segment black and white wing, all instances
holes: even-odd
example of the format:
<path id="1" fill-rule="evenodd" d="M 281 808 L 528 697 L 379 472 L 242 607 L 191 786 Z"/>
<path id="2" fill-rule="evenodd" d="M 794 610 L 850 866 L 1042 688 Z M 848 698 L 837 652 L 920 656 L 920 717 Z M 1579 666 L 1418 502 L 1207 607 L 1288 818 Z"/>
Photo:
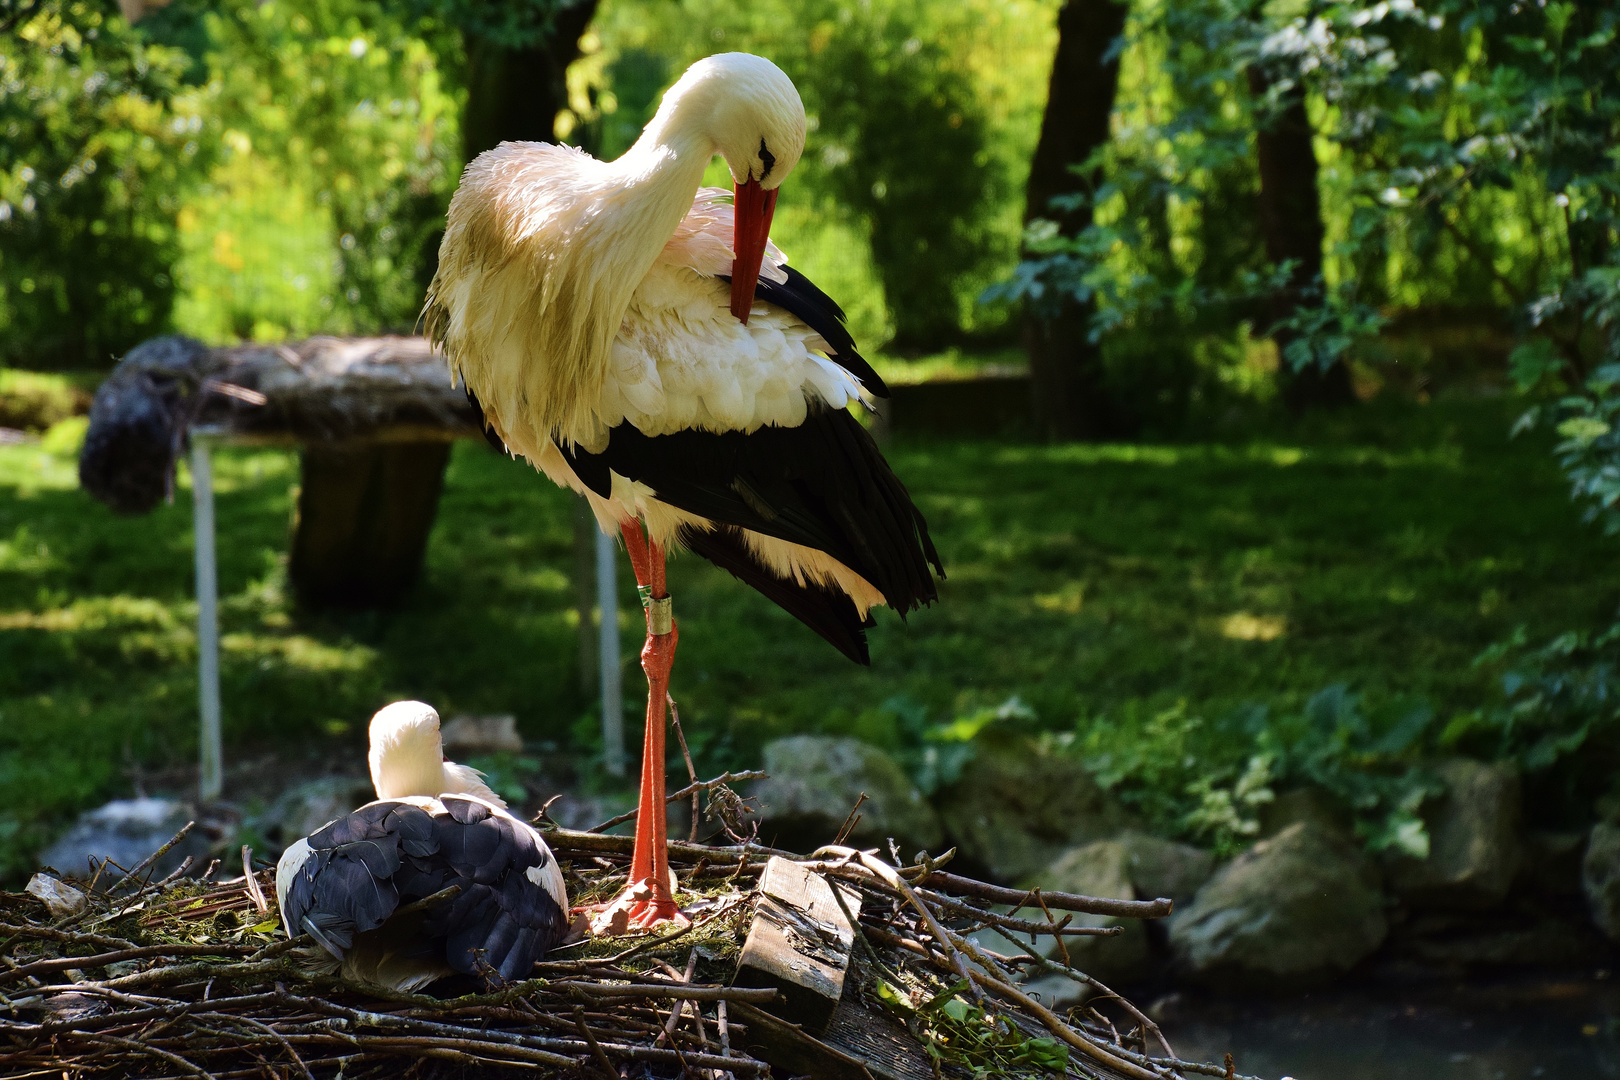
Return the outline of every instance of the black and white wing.
<path id="1" fill-rule="evenodd" d="M 420 988 L 433 972 L 478 975 L 492 968 L 504 980 L 521 979 L 567 932 L 567 901 L 561 874 L 549 849 L 535 829 L 476 798 L 447 795 L 439 799 L 386 800 L 366 805 L 291 846 L 278 864 L 277 884 L 284 925 L 289 937 L 308 933 L 352 974 L 410 969 L 408 989 Z M 390 925 L 398 908 L 441 892 L 454 884 L 460 893 L 431 907 L 407 927 Z M 361 954 L 413 957 L 416 964 L 391 967 L 373 955 L 362 963 Z"/>

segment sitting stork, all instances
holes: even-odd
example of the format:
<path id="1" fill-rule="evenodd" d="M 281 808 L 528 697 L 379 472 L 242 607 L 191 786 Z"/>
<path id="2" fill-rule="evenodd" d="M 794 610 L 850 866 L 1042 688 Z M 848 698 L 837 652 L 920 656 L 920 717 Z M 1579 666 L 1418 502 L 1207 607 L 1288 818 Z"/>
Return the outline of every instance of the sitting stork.
<path id="1" fill-rule="evenodd" d="M 308 934 L 331 956 L 313 966 L 397 990 L 414 991 L 453 974 L 495 976 L 508 982 L 525 978 L 536 961 L 563 939 L 569 923 L 564 879 L 548 846 L 535 829 L 512 815 L 475 769 L 444 760 L 437 712 L 421 702 L 403 701 L 384 708 L 371 720 L 369 764 L 377 799 L 289 846 L 278 863 L 276 879 L 278 902 L 288 937 Z M 404 910 L 453 886 L 459 892 L 415 910 Z"/>
<path id="2" fill-rule="evenodd" d="M 889 394 L 883 382 L 856 350 L 838 305 L 792 268 L 767 237 L 779 188 L 803 153 L 807 117 L 788 76 L 764 58 L 732 52 L 699 60 L 675 83 L 635 146 L 611 163 L 566 146 L 508 141 L 469 164 L 454 196 L 424 314 L 428 332 L 479 407 L 491 440 L 587 498 L 604 532 L 623 534 L 641 591 L 649 633 L 641 656 L 649 691 L 631 885 L 615 909 L 637 928 L 679 916 L 669 886 L 665 814 L 665 705 L 677 636 L 665 574 L 665 552 L 689 548 L 756 588 L 857 662 L 868 663 L 869 608 L 885 603 L 903 614 L 937 597 L 930 567 L 944 575 L 922 515 L 847 406 Z M 735 193 L 699 188 L 703 172 L 718 152 L 735 180 Z"/>

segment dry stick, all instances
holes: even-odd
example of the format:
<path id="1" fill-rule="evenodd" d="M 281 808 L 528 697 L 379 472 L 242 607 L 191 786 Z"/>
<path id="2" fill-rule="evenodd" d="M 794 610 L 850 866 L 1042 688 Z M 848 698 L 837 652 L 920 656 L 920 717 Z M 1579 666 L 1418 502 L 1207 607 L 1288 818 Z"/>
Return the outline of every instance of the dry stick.
<path id="1" fill-rule="evenodd" d="M 267 1024 L 248 1016 L 234 1016 L 217 1013 L 200 1014 L 199 1019 L 206 1017 L 218 1017 L 224 1020 L 233 1020 L 260 1029 L 277 1041 L 291 1058 L 305 1078 L 305 1080 L 315 1080 L 314 1075 L 292 1045 L 278 1032 Z"/>
<path id="2" fill-rule="evenodd" d="M 1081 913 L 1133 918 L 1159 918 L 1171 915 L 1174 903 L 1165 897 L 1149 901 L 1128 901 L 1087 896 L 1054 891 L 1042 893 L 1047 906 Z M 995 886 L 936 870 L 919 879 L 918 884 L 925 882 L 934 885 L 937 890 L 955 894 L 973 896 L 999 903 L 1028 906 L 1032 892 Z"/>
<path id="3" fill-rule="evenodd" d="M 1073 964 L 1061 931 L 1054 934 L 1057 947 L 1063 959 L 1065 965 Z M 1049 924 L 1054 923 L 1053 917 L 1042 896 L 1042 891 L 1038 887 L 1033 890 L 1034 898 L 1040 907 Z M 1065 918 L 1066 924 L 1072 915 Z M 1032 946 L 1034 943 L 1033 934 L 1031 938 Z M 1119 931 L 1123 932 L 1123 927 L 1118 927 Z"/>
<path id="4" fill-rule="evenodd" d="M 894 984 L 897 989 L 904 986 L 904 981 L 887 965 L 879 958 L 865 935 L 863 926 L 856 915 L 851 912 L 837 884 L 827 873 L 822 876 L 827 880 L 833 896 L 840 910 L 853 929 L 856 940 L 860 945 L 868 960 L 883 977 Z"/>
<path id="5" fill-rule="evenodd" d="M 1123 1050 L 1117 1052 L 1098 1047 L 1073 1031 L 1062 1019 L 1026 997 L 1026 1005 L 1048 1029 L 1065 1041 L 1115 1068 L 1121 1067 L 1112 1057 L 1125 1057 L 1128 1075 L 1146 1080 L 1161 1080 L 1160 1073 L 1131 1071 L 1143 1069 L 1151 1059 L 1141 1057 L 1141 1063 L 1129 1059 L 1140 1056 Z M 912 954 L 936 971 L 955 978 L 959 974 L 946 956 L 931 951 L 918 942 L 878 927 L 866 926 L 865 930 L 880 943 Z M 975 971 L 972 976 L 976 983 L 983 983 L 996 992 L 1008 991 L 1013 995 L 1024 996 L 1006 984 Z M 1177 1062 L 1176 1068 L 1186 1063 Z M 1161 1064 L 1153 1059 L 1152 1065 Z"/>
<path id="6" fill-rule="evenodd" d="M 863 864 L 902 892 L 908 902 L 920 912 L 934 937 L 946 951 L 961 977 L 969 980 L 969 986 L 980 1005 L 988 1013 L 989 1005 L 982 993 L 972 981 L 970 970 L 964 958 L 955 948 L 932 912 L 898 874 L 871 856 L 862 853 L 858 856 Z"/>
<path id="7" fill-rule="evenodd" d="M 248 845 L 243 845 L 241 851 L 245 882 L 248 894 L 260 914 L 266 914 L 269 910 L 267 901 L 252 868 L 252 848 Z"/>
<path id="8" fill-rule="evenodd" d="M 116 883 L 107 890 L 108 895 L 115 893 L 119 888 L 154 864 L 185 838 L 196 825 L 196 821 L 190 821 L 177 832 L 174 836 L 141 862 Z"/>
<path id="9" fill-rule="evenodd" d="M 0 922 L 0 935 L 10 935 L 6 945 L 28 939 L 36 939 L 69 944 L 80 944 L 109 949 L 128 949 L 137 947 L 134 942 L 111 936 L 80 932 L 63 931 L 52 928 Z"/>
<path id="10" fill-rule="evenodd" d="M 974 907 L 927 889 L 918 889 L 919 894 L 930 903 L 954 913 L 1008 929 L 1026 933 L 1057 937 L 1072 936 L 1107 937 L 1124 933 L 1124 926 L 1096 927 L 1075 927 L 1068 925 L 1074 916 L 1067 913 L 1063 919 L 1044 924 Z"/>
<path id="11" fill-rule="evenodd" d="M 210 1073 L 183 1057 L 163 1049 L 151 1046 L 139 1041 L 108 1035 L 81 1035 L 69 1029 L 61 1034 L 65 1037 L 89 1042 L 109 1044 L 131 1052 L 157 1056 L 186 1071 L 189 1075 L 206 1078 L 206 1080 L 217 1080 Z"/>
<path id="12" fill-rule="evenodd" d="M 577 1026 L 579 1030 L 608 1080 L 619 1080 L 619 1073 L 597 1040 L 586 1021 L 585 1013 L 582 1007 L 575 1007 L 574 1013 Z"/>
<path id="13" fill-rule="evenodd" d="M 768 774 L 762 770 L 744 770 L 736 772 L 727 771 L 720 776 L 707 781 L 696 782 L 666 796 L 666 803 L 677 802 L 690 796 L 695 799 L 699 793 L 725 784 L 758 779 L 768 779 Z M 635 819 L 637 815 L 637 810 L 631 810 L 614 817 L 585 831 L 585 834 L 600 834 L 616 826 Z M 554 830 L 565 833 L 570 830 Z M 571 835 L 578 836 L 583 834 L 575 833 Z"/>
<path id="14" fill-rule="evenodd" d="M 685 1009 L 685 1000 L 677 999 L 674 1003 L 670 1015 L 663 1032 L 654 1042 L 655 1047 L 666 1040 L 673 1046 L 674 1040 L 674 1032 Z M 680 982 L 686 984 L 690 983 L 695 973 L 698 955 L 696 948 L 690 951 L 688 962 L 684 974 L 680 977 Z"/>
<path id="15" fill-rule="evenodd" d="M 699 824 L 699 810 L 698 779 L 695 772 L 695 767 L 686 742 L 680 720 L 676 703 L 672 696 L 666 692 L 666 699 L 671 715 L 671 721 L 687 767 L 692 790 L 691 799 L 691 822 L 688 840 L 692 843 L 696 843 Z"/>
<path id="16" fill-rule="evenodd" d="M 840 846 L 844 844 L 845 840 L 861 819 L 858 813 L 859 809 L 864 802 L 868 800 L 868 794 L 862 790 L 833 841 L 833 846 Z"/>
<path id="17" fill-rule="evenodd" d="M 215 945 L 167 945 L 138 947 L 86 957 L 64 957 L 42 960 L 14 968 L 9 972 L 0 974 L 0 985 L 28 976 L 77 968 L 94 968 L 124 961 L 154 957 L 171 956 L 244 955 L 253 951 L 253 946 L 219 944 Z"/>
<path id="18" fill-rule="evenodd" d="M 1030 958 L 1041 970 L 1065 976 L 1078 983 L 1088 985 L 1102 997 L 1115 1000 L 1149 1033 L 1154 1036 L 1164 1049 L 1169 1060 L 1179 1060 L 1156 1023 L 1138 1010 L 1134 1004 L 1090 975 L 1075 968 L 1070 964 L 1057 962 L 1037 954 Z"/>

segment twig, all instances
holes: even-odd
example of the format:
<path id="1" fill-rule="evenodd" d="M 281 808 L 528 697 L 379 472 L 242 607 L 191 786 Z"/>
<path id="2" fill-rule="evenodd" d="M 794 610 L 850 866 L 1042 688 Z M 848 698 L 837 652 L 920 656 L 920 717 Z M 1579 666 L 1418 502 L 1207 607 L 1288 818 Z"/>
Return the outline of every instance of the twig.
<path id="1" fill-rule="evenodd" d="M 1081 913 L 1142 919 L 1163 918 L 1173 913 L 1173 900 L 1162 898 L 1146 901 L 1129 901 L 1052 891 L 1041 894 L 1047 906 Z M 1032 892 L 995 886 L 941 871 L 934 871 L 923 876 L 918 883 L 927 882 L 938 890 L 960 896 L 973 896 L 992 901 L 1021 907 L 1030 904 Z"/>
<path id="2" fill-rule="evenodd" d="M 574 1014 L 577 1026 L 595 1058 L 608 1080 L 619 1080 L 619 1073 L 600 1045 L 586 1021 L 585 1013 L 583 1007 L 575 1007 Z"/>
<path id="3" fill-rule="evenodd" d="M 833 841 L 833 846 L 840 846 L 844 844 L 846 839 L 861 819 L 858 812 L 862 804 L 869 799 L 866 792 L 862 790 Z"/>
<path id="4" fill-rule="evenodd" d="M 762 770 L 744 770 L 736 772 L 728 771 L 716 778 L 692 784 L 666 796 L 666 803 L 677 802 L 688 797 L 696 798 L 698 793 L 731 783 L 768 778 L 768 774 Z M 574 836 L 604 833 L 608 830 L 636 818 L 638 811 L 633 809 L 590 828 L 583 834 L 573 833 Z M 572 832 L 560 829 L 547 831 Z M 675 845 L 671 844 L 673 854 Z"/>
<path id="5" fill-rule="evenodd" d="M 196 825 L 196 821 L 189 821 L 168 841 L 139 863 L 114 885 L 105 891 L 109 894 L 114 894 L 125 884 L 153 865 L 187 836 Z"/>
<path id="6" fill-rule="evenodd" d="M 245 882 L 248 894 L 261 915 L 268 913 L 269 907 L 252 867 L 252 850 L 250 846 L 243 845 L 241 851 Z"/>
<path id="7" fill-rule="evenodd" d="M 689 842 L 696 843 L 699 824 L 699 810 L 698 779 L 696 775 L 694 764 L 685 739 L 676 703 L 672 696 L 666 692 L 666 700 L 670 710 L 672 726 L 674 730 L 688 770 L 691 790 L 691 822 L 689 834 Z"/>

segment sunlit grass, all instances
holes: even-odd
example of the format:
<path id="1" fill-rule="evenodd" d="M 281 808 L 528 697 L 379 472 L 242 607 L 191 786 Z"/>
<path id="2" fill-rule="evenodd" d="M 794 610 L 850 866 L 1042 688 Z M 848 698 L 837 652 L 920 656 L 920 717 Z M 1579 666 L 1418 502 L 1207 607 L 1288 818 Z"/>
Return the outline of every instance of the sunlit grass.
<path id="1" fill-rule="evenodd" d="M 670 572 L 683 635 L 674 688 L 701 771 L 756 764 L 764 740 L 816 729 L 892 741 L 894 717 L 876 706 L 902 694 L 940 720 L 1019 694 L 1046 727 L 1071 731 L 1098 716 L 1164 709 L 1178 702 L 1211 717 L 1253 700 L 1287 710 L 1330 682 L 1346 681 L 1376 702 L 1410 694 L 1430 700 L 1442 717 L 1477 704 L 1491 691 L 1471 659 L 1523 623 L 1535 638 L 1607 618 L 1620 594 L 1612 543 L 1580 524 L 1544 443 L 1506 440 L 1513 402 L 1457 400 L 1423 406 L 1383 403 L 1344 415 L 1252 429 L 1225 442 L 1059 446 L 899 439 L 887 453 L 927 514 L 950 572 L 938 605 L 902 621 L 880 610 L 869 670 L 852 666 L 784 613 L 697 558 L 679 557 Z M 409 695 L 431 701 L 447 714 L 513 712 L 528 737 L 589 749 L 595 733 L 594 702 L 579 689 L 569 498 L 527 467 L 465 442 L 454 451 L 422 582 L 396 611 L 369 613 L 307 613 L 290 602 L 284 565 L 298 461 L 285 451 L 225 450 L 217 458 L 224 709 L 231 760 L 258 748 L 328 747 L 327 760 L 360 763 L 365 718 L 383 702 Z M 129 769 L 185 766 L 195 759 L 196 691 L 189 493 L 183 468 L 176 502 L 140 519 L 117 518 L 76 488 L 71 427 L 37 443 L 0 449 L 0 851 L 14 870 L 76 808 L 130 788 Z M 635 741 L 636 622 L 628 573 L 620 566 L 630 734 Z"/>

